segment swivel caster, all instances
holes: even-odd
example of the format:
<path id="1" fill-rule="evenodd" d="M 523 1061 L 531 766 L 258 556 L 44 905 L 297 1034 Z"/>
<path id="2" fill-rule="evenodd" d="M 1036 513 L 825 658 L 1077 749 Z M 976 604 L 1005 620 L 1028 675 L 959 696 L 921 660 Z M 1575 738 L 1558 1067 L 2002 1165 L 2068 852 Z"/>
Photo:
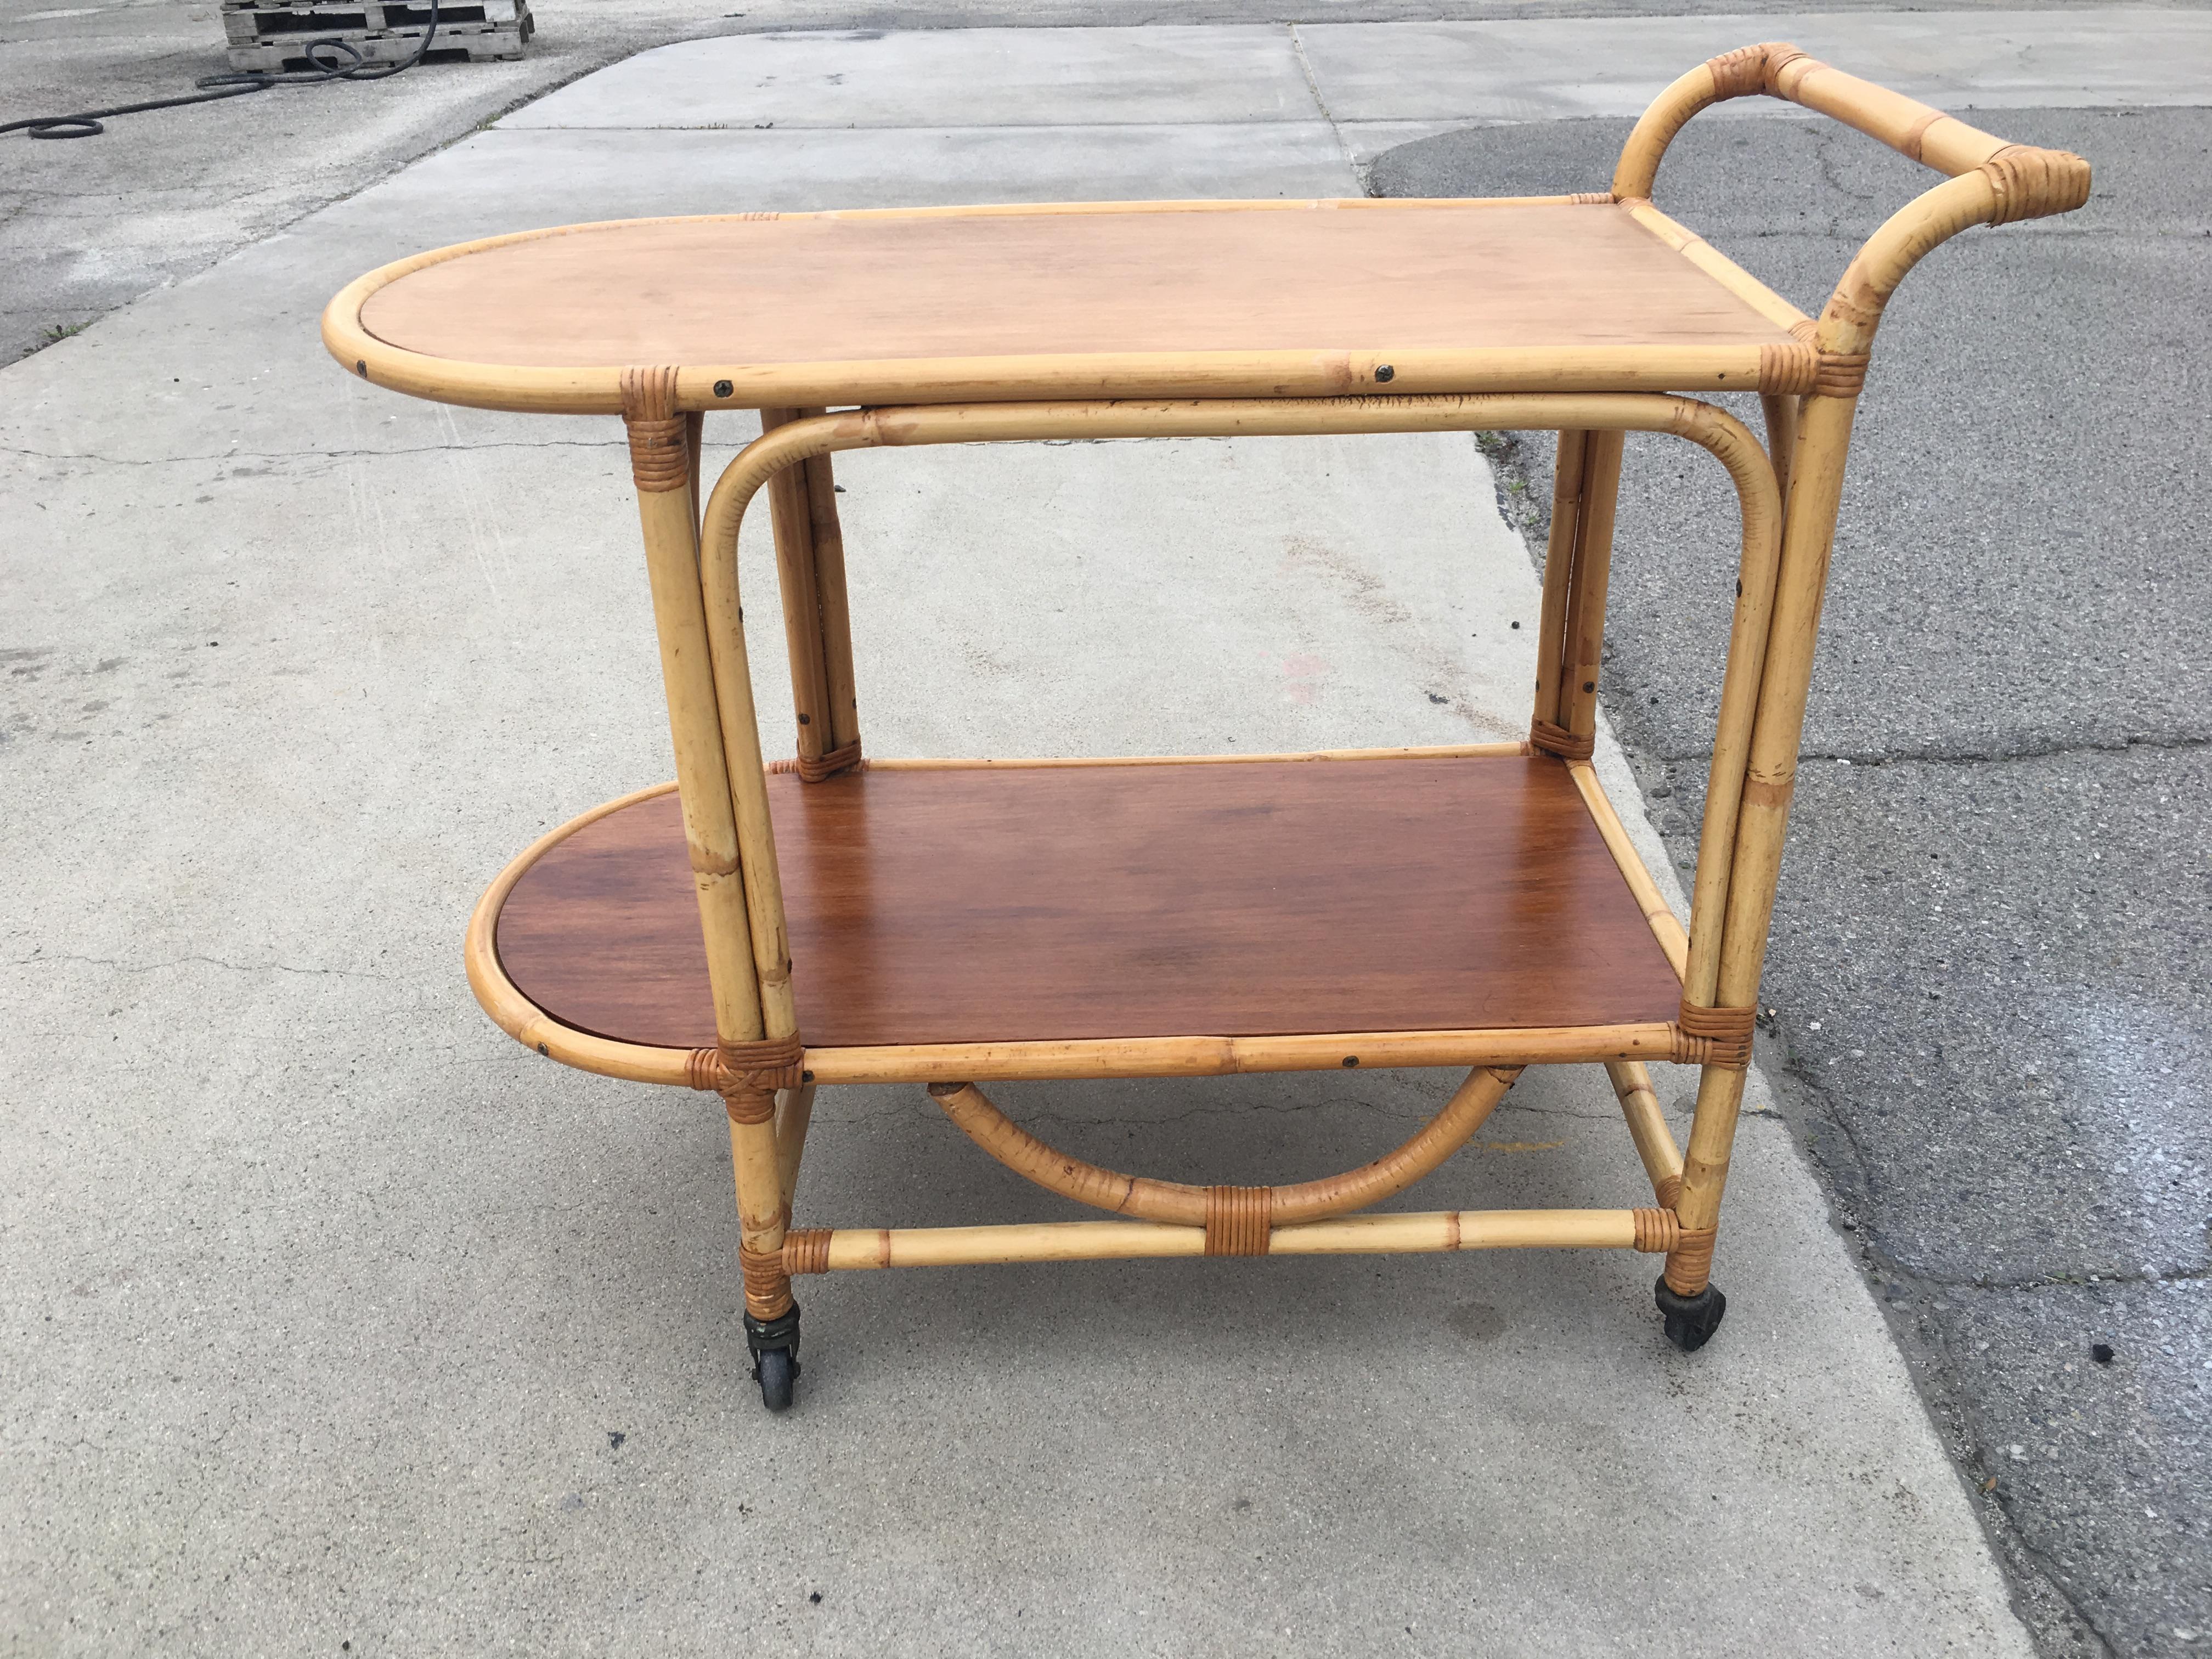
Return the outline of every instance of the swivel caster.
<path id="1" fill-rule="evenodd" d="M 799 1310 L 795 1304 L 784 1314 L 769 1321 L 759 1321 L 748 1313 L 744 1317 L 747 1342 L 753 1361 L 750 1375 L 759 1386 L 763 1405 L 772 1412 L 786 1412 L 793 1403 L 794 1384 L 800 1374 L 799 1351 Z"/>
<path id="2" fill-rule="evenodd" d="M 1725 1297 L 1711 1283 L 1694 1296 L 1684 1297 L 1670 1288 L 1662 1275 L 1655 1285 L 1655 1301 L 1662 1316 L 1664 1334 L 1670 1342 L 1683 1352 L 1693 1352 L 1704 1346 L 1721 1324 L 1726 1308 Z"/>

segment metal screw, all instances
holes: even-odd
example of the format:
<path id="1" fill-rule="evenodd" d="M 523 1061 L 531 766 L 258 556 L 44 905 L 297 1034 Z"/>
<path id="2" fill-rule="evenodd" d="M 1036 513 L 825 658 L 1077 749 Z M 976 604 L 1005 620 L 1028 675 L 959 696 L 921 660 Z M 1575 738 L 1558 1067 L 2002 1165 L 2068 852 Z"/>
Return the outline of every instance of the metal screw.
<path id="1" fill-rule="evenodd" d="M 1377 367 L 1373 376 L 1377 383 L 1387 383 L 1395 378 L 1395 368 L 1388 363 Z"/>
<path id="2" fill-rule="evenodd" d="M 732 395 L 733 385 L 731 380 L 725 379 L 715 382 L 713 388 L 714 395 L 720 398 L 726 398 Z"/>

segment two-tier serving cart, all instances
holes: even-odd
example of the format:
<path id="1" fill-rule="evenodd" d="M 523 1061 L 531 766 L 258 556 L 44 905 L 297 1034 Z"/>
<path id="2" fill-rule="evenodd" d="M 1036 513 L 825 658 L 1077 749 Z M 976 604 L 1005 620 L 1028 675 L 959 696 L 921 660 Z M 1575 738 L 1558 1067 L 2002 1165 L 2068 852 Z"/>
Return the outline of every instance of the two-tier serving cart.
<path id="1" fill-rule="evenodd" d="M 2090 169 L 2075 155 L 2014 145 L 1775 44 L 1716 58 L 1672 84 L 1633 129 L 1607 191 L 1522 199 L 1089 204 L 641 220 L 503 236 L 401 260 L 348 286 L 323 318 L 326 344 L 351 373 L 415 396 L 505 410 L 621 414 L 629 438 L 675 752 L 676 783 L 608 803 L 532 845 L 490 886 L 466 936 L 470 982 L 497 1024 L 538 1054 L 590 1072 L 720 1092 L 732 1138 L 749 1350 L 767 1404 L 789 1404 L 799 1340 L 793 1276 L 847 1268 L 1113 1258 L 1602 1246 L 1664 1255 L 1656 1295 L 1668 1338 L 1699 1347 L 1724 1308 L 1708 1276 L 1739 1108 L 1848 440 L 1880 314 L 1912 264 L 1962 228 L 2068 211 L 2087 200 Z M 882 447 L 1058 439 L 1497 429 L 1556 430 L 1559 449 L 1530 733 L 1524 743 L 1302 755 L 1060 761 L 864 760 L 831 454 Z M 1725 467 L 1741 501 L 1741 562 L 1686 933 L 1638 860 L 1590 767 L 1616 481 L 1628 431 L 1684 437 Z M 1185 1076 L 1376 1066 L 1473 1068 L 1437 1115 L 1395 1152 L 1352 1172 L 1294 1185 L 1197 1187 L 1108 1170 L 1050 1148 L 1007 1119 L 982 1087 L 1000 1079 Z M 1834 117 L 1948 176 L 1871 236 L 1818 318 L 1808 317 L 1651 204 L 1655 172 L 1675 131 L 1708 104 L 1758 93 Z M 793 1194 L 817 1085 L 917 1082 L 981 1149 L 1041 1186 L 1123 1219 L 929 1229 L 793 1226 Z M 1462 1146 L 1528 1065 L 1603 1063 L 1655 1198 L 1640 1209 L 1370 1213 Z M 741 622 L 735 544 L 748 503 L 769 495 L 798 725 L 796 759 L 763 761 Z M 758 410 L 762 431 L 701 499 L 702 420 L 721 410 Z M 1645 1071 L 1654 1059 L 1703 1067 L 1688 1147 L 1677 1149 Z M 1756 391 L 1765 436 L 1687 395 Z"/>

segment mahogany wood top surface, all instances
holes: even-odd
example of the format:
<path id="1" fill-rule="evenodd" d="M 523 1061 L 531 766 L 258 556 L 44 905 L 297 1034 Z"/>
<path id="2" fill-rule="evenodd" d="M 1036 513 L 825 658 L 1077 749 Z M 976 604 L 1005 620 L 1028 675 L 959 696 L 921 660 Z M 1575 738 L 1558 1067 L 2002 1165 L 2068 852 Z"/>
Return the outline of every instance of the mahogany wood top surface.
<path id="1" fill-rule="evenodd" d="M 1790 337 L 1616 208 L 1587 205 L 1392 204 L 1389 207 L 1307 208 L 916 215 L 771 215 L 627 222 L 499 242 L 420 267 L 375 290 L 360 308 L 361 325 L 372 337 L 410 353 L 483 365 L 531 368 L 810 364 L 1073 355 L 1790 344 Z"/>
<path id="2" fill-rule="evenodd" d="M 1349 1032 L 1664 1022 L 1675 1017 L 1680 989 L 1562 763 L 1546 757 L 869 771 L 807 786 L 788 773 L 769 777 L 802 1036 L 813 1048 L 959 1042 Z M 515 883 L 496 924 L 500 962 L 521 994 L 562 1023 L 598 1036 L 652 1046 L 696 1048 L 714 1042 L 702 933 L 674 792 L 609 814 L 556 843 Z"/>

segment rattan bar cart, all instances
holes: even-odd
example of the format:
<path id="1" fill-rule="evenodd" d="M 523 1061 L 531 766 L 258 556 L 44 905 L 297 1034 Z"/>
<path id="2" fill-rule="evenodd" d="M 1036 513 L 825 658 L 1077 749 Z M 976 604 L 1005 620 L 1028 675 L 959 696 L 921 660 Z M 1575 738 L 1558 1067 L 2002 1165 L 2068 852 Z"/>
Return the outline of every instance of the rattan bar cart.
<path id="1" fill-rule="evenodd" d="M 1725 1305 L 1710 1281 L 1849 436 L 1881 312 L 1914 263 L 1962 228 L 2070 211 L 2087 199 L 2089 167 L 2076 155 L 2012 144 L 1772 43 L 1721 56 L 1677 79 L 1634 127 L 1607 191 L 1504 200 L 1124 203 L 660 218 L 501 236 L 388 264 L 338 294 L 322 320 L 328 349 L 363 380 L 425 398 L 502 410 L 621 414 L 629 433 L 674 747 L 676 783 L 610 802 L 539 840 L 497 877 L 469 924 L 470 983 L 496 1023 L 537 1053 L 586 1071 L 719 1092 L 732 1134 L 749 1351 L 765 1403 L 787 1407 L 799 1366 L 793 1276 L 826 1270 L 1079 1259 L 1589 1247 L 1659 1253 L 1664 1332 L 1686 1351 L 1705 1343 Z M 1071 761 L 863 760 L 831 454 L 878 447 L 1056 438 L 1556 430 L 1559 451 L 1530 735 L 1518 744 L 1291 755 Z M 1727 469 L 1741 505 L 1740 574 L 1686 933 L 1638 860 L 1590 767 L 1615 487 L 1626 432 L 1684 437 Z M 1437 1115 L 1395 1152 L 1352 1172 L 1291 1186 L 1196 1186 L 1115 1173 L 1053 1150 L 1008 1120 L 982 1091 L 994 1080 L 1178 1076 L 1376 1066 L 1473 1068 Z M 1651 204 L 1656 167 L 1677 130 L 1710 103 L 1755 93 L 1795 100 L 1950 176 L 1890 217 L 1856 254 L 1819 318 L 1808 317 Z M 1121 1219 L 953 1228 L 793 1227 L 793 1194 L 817 1085 L 917 1082 L 982 1150 L 1039 1185 Z M 1604 1064 L 1655 1201 L 1613 1210 L 1370 1212 L 1463 1145 L 1528 1065 Z M 798 722 L 796 759 L 763 762 L 740 617 L 735 547 L 744 510 L 768 491 Z M 702 501 L 702 420 L 719 410 L 758 410 L 762 429 Z M 1677 1149 L 1646 1073 L 1653 1059 L 1703 1067 L 1688 1147 Z M 1686 393 L 1758 392 L 1765 441 Z"/>

